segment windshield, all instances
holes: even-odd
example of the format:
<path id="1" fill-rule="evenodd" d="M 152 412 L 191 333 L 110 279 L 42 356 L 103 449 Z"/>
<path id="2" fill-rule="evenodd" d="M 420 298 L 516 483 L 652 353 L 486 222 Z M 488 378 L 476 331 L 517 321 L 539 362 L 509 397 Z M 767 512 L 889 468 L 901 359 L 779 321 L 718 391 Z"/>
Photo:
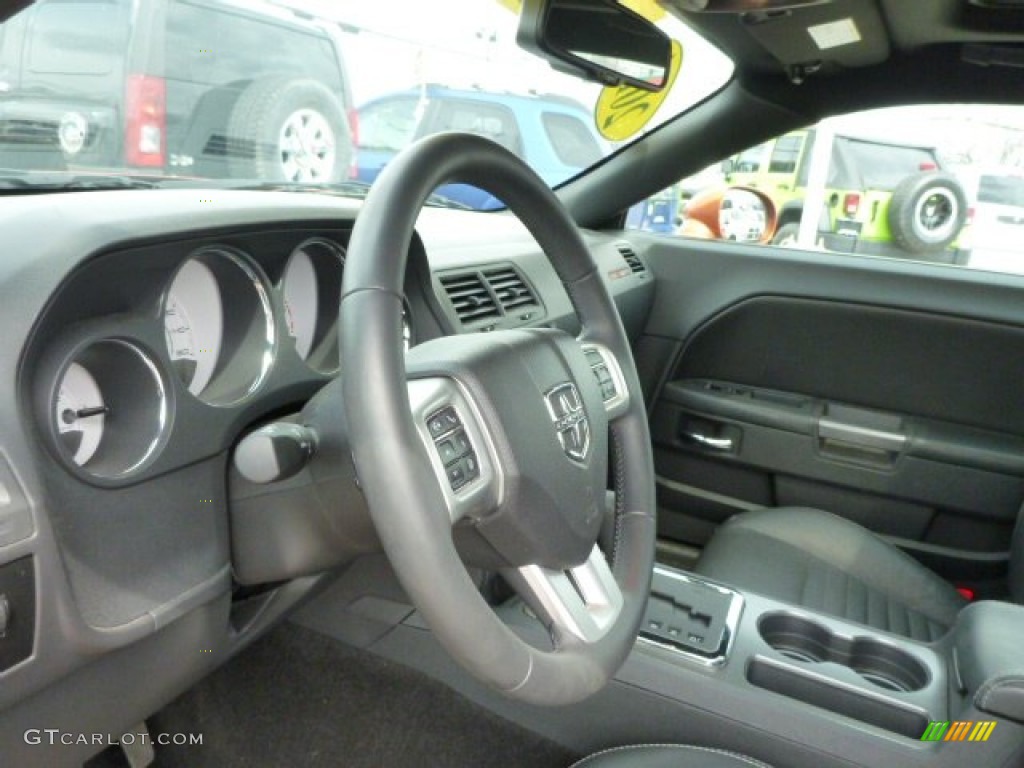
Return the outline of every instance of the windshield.
<path id="1" fill-rule="evenodd" d="M 432 4 L 418 0 L 294 0 L 270 3 L 259 0 L 40 0 L 0 25 L 0 190 L 19 192 L 31 188 L 93 189 L 145 182 L 151 187 L 173 178 L 176 184 L 289 187 L 326 186 L 351 196 L 363 193 L 397 152 L 413 141 L 436 132 L 454 130 L 483 135 L 518 155 L 552 187 L 587 170 L 613 151 L 720 88 L 732 74 L 731 62 L 651 0 L 631 0 L 627 4 L 652 18 L 683 47 L 683 68 L 664 104 L 639 134 L 613 141 L 601 135 L 594 113 L 601 86 L 560 73 L 516 45 L 519 0 L 449 0 Z M 460 184 L 440 188 L 434 202 L 484 210 L 502 205 L 484 191 Z"/>

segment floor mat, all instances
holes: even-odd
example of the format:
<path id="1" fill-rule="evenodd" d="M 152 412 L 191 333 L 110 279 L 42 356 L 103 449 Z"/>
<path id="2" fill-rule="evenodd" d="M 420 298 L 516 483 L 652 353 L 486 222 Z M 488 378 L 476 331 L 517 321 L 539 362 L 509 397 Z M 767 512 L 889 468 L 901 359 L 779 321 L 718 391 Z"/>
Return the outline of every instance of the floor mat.
<path id="1" fill-rule="evenodd" d="M 157 747 L 157 768 L 196 768 L 236 766 L 259 768 L 330 766 L 349 768 L 565 768 L 578 756 L 479 707 L 448 688 L 422 674 L 293 624 L 284 624 L 149 720 L 151 733 L 203 733 L 203 745 Z M 89 765 L 111 765 L 116 756 L 109 752 Z"/>

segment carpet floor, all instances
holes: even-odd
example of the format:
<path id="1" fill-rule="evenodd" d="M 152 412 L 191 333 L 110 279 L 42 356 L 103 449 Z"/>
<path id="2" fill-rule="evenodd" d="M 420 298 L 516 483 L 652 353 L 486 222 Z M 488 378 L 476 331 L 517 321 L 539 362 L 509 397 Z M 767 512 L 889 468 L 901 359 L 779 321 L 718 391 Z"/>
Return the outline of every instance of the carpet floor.
<path id="1" fill-rule="evenodd" d="M 285 624 L 266 636 L 149 720 L 151 733 L 203 733 L 202 746 L 157 746 L 156 768 L 222 768 L 229 765 L 259 768 L 334 766 L 346 768 L 566 768 L 577 756 L 564 748 L 495 715 L 425 675 L 294 624 Z M 116 747 L 91 760 L 86 768 L 110 768 L 127 763 Z"/>

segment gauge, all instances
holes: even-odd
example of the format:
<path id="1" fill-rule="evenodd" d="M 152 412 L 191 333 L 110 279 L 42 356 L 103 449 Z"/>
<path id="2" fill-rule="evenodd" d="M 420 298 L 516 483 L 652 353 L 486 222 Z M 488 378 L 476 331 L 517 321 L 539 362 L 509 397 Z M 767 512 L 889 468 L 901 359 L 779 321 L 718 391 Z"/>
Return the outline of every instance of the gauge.
<path id="1" fill-rule="evenodd" d="M 341 291 L 344 251 L 338 244 L 324 238 L 311 238 L 298 245 L 290 255 L 281 279 L 281 293 L 287 329 L 299 357 L 315 370 L 325 373 L 333 372 L 338 367 L 337 317 Z"/>
<path id="2" fill-rule="evenodd" d="M 179 268 L 166 292 L 163 305 L 163 318 L 167 353 L 175 373 L 191 394 L 210 405 L 226 405 L 238 402 L 256 390 L 265 379 L 274 361 L 276 332 L 270 298 L 261 271 L 246 254 L 225 246 L 209 246 L 197 250 Z"/>
<path id="3" fill-rule="evenodd" d="M 167 350 L 175 371 L 190 393 L 197 395 L 207 387 L 216 368 L 222 342 L 224 321 L 221 295 L 217 280 L 209 266 L 202 261 L 192 258 L 185 262 L 176 275 L 167 294 L 164 307 L 164 326 Z"/>
<path id="4" fill-rule="evenodd" d="M 60 382 L 55 407 L 54 419 L 60 440 L 67 454 L 76 465 L 82 466 L 95 455 L 103 438 L 105 417 L 108 411 L 95 378 L 79 363 L 73 362 L 67 368 Z"/>
<path id="5" fill-rule="evenodd" d="M 317 326 L 319 300 L 317 274 L 308 251 L 301 246 L 291 255 L 283 277 L 283 300 L 287 326 L 289 334 L 295 341 L 296 352 L 303 360 L 307 359 L 312 348 Z"/>
<path id="6" fill-rule="evenodd" d="M 148 353 L 133 343 L 118 338 L 100 338 L 78 346 L 61 367 L 46 410 L 51 435 L 56 443 L 57 452 L 66 462 L 92 477 L 113 480 L 129 476 L 151 461 L 156 455 L 166 436 L 171 412 L 162 375 Z"/>

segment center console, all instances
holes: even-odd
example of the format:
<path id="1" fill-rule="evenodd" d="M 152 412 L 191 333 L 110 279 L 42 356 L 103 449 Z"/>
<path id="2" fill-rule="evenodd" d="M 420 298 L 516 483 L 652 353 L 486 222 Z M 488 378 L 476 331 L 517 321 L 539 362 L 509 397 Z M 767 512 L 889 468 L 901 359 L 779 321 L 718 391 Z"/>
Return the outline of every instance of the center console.
<path id="1" fill-rule="evenodd" d="M 1024 719 L 1024 606 L 984 601 L 964 608 L 954 629 L 938 642 L 926 644 L 751 593 L 744 593 L 702 577 L 658 565 L 654 573 L 651 596 L 640 632 L 639 645 L 650 653 L 691 670 L 714 668 L 716 684 L 731 684 L 737 700 L 777 708 L 778 712 L 821 713 L 816 720 L 849 729 L 852 721 L 891 735 L 884 738 L 888 751 L 903 745 L 909 754 L 905 764 L 932 764 L 935 754 L 922 756 L 921 750 L 940 748 L 935 742 L 990 740 L 996 729 L 988 724 L 999 721 L 1003 734 L 1019 740 Z M 651 681 L 651 689 L 665 688 L 664 683 Z"/>
<path id="2" fill-rule="evenodd" d="M 964 607 L 955 626 L 935 643 L 919 642 L 663 566 L 655 567 L 650 598 L 636 645 L 609 685 L 595 696 L 569 707 L 540 708 L 512 701 L 469 678 L 431 637 L 419 614 L 412 610 L 383 558 L 367 558 L 296 616 L 297 621 L 406 664 L 412 663 L 505 718 L 585 754 L 625 744 L 650 743 L 690 744 L 743 752 L 778 768 L 960 768 L 963 764 L 999 768 L 1024 765 L 1024 606 L 981 601 Z M 496 608 L 506 625 L 539 648 L 550 647 L 548 632 L 520 600 L 507 599 Z"/>

